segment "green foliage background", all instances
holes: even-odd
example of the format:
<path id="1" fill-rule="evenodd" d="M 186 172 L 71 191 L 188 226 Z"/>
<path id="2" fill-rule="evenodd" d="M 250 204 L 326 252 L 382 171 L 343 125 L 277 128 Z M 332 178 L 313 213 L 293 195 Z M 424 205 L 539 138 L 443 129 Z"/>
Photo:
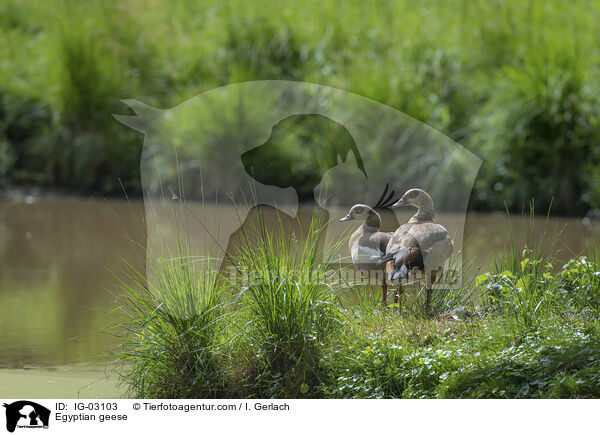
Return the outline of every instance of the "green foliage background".
<path id="1" fill-rule="evenodd" d="M 119 177 L 130 191 L 139 191 L 139 160 L 142 138 L 117 123 L 110 114 L 127 112 L 118 99 L 132 97 L 162 108 L 171 107 L 206 90 L 234 82 L 262 79 L 302 80 L 337 87 L 386 103 L 440 130 L 485 159 L 471 204 L 481 210 L 502 208 L 505 201 L 514 210 L 535 196 L 537 208 L 545 211 L 554 196 L 556 212 L 575 215 L 600 206 L 600 144 L 598 75 L 600 3 L 579 1 L 402 1 L 358 2 L 310 1 L 289 3 L 233 0 L 220 2 L 151 0 L 31 1 L 4 0 L 0 5 L 0 188 L 33 184 L 85 194 L 114 194 L 120 192 Z"/>

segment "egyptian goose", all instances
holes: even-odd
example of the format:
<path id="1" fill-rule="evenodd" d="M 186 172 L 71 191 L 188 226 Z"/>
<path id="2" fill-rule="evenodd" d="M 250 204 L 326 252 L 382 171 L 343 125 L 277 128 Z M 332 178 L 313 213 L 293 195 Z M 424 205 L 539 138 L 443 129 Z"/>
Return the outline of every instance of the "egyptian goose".
<path id="1" fill-rule="evenodd" d="M 364 204 L 357 204 L 351 207 L 347 215 L 338 221 L 343 222 L 357 220 L 365 222 L 352 234 L 349 240 L 349 248 L 353 265 L 359 270 L 384 270 L 384 267 L 377 263 L 386 252 L 386 248 L 392 236 L 392 232 L 384 232 L 380 231 L 381 221 L 381 215 L 375 210 L 388 208 L 395 200 L 390 201 L 394 194 L 393 190 L 386 199 L 387 185 L 377 204 L 372 207 Z M 385 271 L 382 277 L 382 301 L 384 306 L 387 305 L 387 295 L 388 289 L 385 275 Z"/>
<path id="2" fill-rule="evenodd" d="M 433 201 L 429 194 L 420 189 L 409 189 L 391 208 L 410 206 L 417 207 L 417 212 L 407 223 L 400 226 L 392 236 L 386 248 L 386 254 L 379 260 L 377 264 L 386 264 L 387 277 L 389 281 L 406 279 L 411 276 L 414 268 L 424 271 L 427 289 L 426 302 L 426 312 L 430 311 L 432 284 L 437 278 L 442 267 L 453 251 L 453 243 L 447 231 L 442 225 L 435 223 Z M 398 293 L 402 293 L 402 285 L 400 284 Z"/>

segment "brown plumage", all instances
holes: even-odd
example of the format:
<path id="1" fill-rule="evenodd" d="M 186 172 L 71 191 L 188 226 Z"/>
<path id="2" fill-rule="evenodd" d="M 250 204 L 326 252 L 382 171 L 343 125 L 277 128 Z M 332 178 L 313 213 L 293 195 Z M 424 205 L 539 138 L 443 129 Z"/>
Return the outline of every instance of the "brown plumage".
<path id="1" fill-rule="evenodd" d="M 445 262 L 450 256 L 453 250 L 453 243 L 447 231 L 442 225 L 435 223 L 433 202 L 430 196 L 424 191 L 420 189 L 411 189 L 406 192 L 401 199 L 391 207 L 395 208 L 405 206 L 417 206 L 417 212 L 406 224 L 402 225 L 396 230 L 386 248 L 386 254 L 379 260 L 379 264 L 386 263 L 387 277 L 389 281 L 409 278 L 415 268 L 425 272 L 427 292 L 426 308 L 429 312 L 432 289 L 432 285 Z"/>

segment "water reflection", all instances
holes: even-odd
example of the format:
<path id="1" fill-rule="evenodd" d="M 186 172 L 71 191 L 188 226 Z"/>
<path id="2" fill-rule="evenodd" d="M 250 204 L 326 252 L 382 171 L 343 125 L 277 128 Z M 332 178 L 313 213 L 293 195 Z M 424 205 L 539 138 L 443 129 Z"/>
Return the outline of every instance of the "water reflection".
<path id="1" fill-rule="evenodd" d="M 133 215 L 126 203 L 60 202 L 33 204 L 0 204 L 0 332 L 0 367 L 21 367 L 31 365 L 61 364 L 86 361 L 97 355 L 114 341 L 109 336 L 96 332 L 101 328 L 110 324 L 109 312 L 113 307 L 115 280 L 113 274 L 122 269 L 121 257 L 125 258 L 138 268 L 143 266 L 143 258 L 128 237 L 141 242 L 143 233 L 140 224 L 141 203 L 134 205 Z"/>
<path id="2" fill-rule="evenodd" d="M 78 362 L 88 362 L 117 343 L 110 335 L 98 333 L 101 328 L 111 325 L 115 319 L 109 312 L 115 308 L 114 294 L 117 279 L 112 275 L 123 269 L 123 258 L 136 268 L 143 268 L 145 261 L 144 252 L 135 246 L 144 239 L 143 205 L 135 202 L 131 207 L 125 202 L 54 201 L 30 204 L 1 203 L 0 211 L 0 367 L 52 366 Z M 469 214 L 465 227 L 463 260 L 475 259 L 478 265 L 485 268 L 492 256 L 504 246 L 509 238 L 508 228 L 511 223 L 517 237 L 523 237 L 522 218 L 499 215 Z M 558 246 L 558 257 L 563 260 L 584 251 L 586 247 L 599 241 L 598 235 L 588 231 L 579 219 L 551 218 L 545 228 L 549 234 L 564 227 Z M 440 214 L 437 219 L 450 229 L 458 221 L 451 215 Z M 535 240 L 543 236 L 545 217 L 536 220 Z M 335 239 L 338 230 L 332 225 L 327 239 Z M 339 218 L 334 211 L 330 216 L 333 224 Z M 400 221 L 408 219 L 407 213 L 398 217 Z M 547 247 L 552 236 L 547 235 Z M 340 217 L 346 210 L 340 209 Z"/>

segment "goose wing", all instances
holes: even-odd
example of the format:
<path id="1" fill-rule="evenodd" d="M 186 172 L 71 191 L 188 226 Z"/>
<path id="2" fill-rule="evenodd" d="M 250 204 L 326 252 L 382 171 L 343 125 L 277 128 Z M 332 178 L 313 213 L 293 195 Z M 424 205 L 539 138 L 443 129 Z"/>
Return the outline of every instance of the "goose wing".
<path id="1" fill-rule="evenodd" d="M 433 223 L 428 223 L 420 225 L 424 228 L 415 228 L 415 236 L 419 242 L 423 255 L 425 271 L 434 270 L 443 266 L 447 259 L 451 256 L 454 247 L 453 242 L 445 228 L 439 224 Z"/>
<path id="2" fill-rule="evenodd" d="M 414 267 L 427 270 L 435 269 L 442 266 L 453 250 L 453 243 L 444 227 L 435 223 L 410 223 L 401 226 L 394 234 L 388 244 L 385 255 L 379 260 L 378 264 L 389 262 L 387 270 L 390 279 L 407 278 L 410 270 Z"/>

